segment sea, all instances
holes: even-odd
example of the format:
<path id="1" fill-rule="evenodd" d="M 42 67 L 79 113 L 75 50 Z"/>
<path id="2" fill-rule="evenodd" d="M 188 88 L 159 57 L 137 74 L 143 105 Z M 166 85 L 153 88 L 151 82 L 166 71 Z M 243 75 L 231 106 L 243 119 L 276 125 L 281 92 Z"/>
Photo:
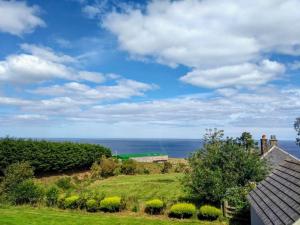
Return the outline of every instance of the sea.
<path id="1" fill-rule="evenodd" d="M 56 141 L 68 141 L 80 143 L 85 143 L 98 144 L 107 147 L 111 149 L 113 154 L 141 153 L 159 153 L 166 154 L 170 157 L 175 158 L 186 158 L 193 152 L 201 148 L 203 144 L 203 141 L 196 139 L 92 139 L 72 138 L 68 138 L 64 139 L 60 138 L 52 139 L 47 140 Z M 296 145 L 294 141 L 279 140 L 278 142 L 280 147 L 281 147 L 289 153 L 294 156 L 300 159 L 300 147 Z"/>

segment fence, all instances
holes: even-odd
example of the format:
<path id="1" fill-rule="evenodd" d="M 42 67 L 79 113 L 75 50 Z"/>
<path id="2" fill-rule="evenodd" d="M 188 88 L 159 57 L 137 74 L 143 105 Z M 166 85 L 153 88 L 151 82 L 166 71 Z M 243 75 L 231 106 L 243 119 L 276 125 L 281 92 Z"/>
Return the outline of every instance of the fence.
<path id="1" fill-rule="evenodd" d="M 241 213 L 237 211 L 235 207 L 229 205 L 227 200 L 226 202 L 226 200 L 222 202 L 222 206 L 223 216 L 227 218 L 241 221 L 245 221 L 249 222 L 250 218 L 250 214 L 248 213 Z"/>

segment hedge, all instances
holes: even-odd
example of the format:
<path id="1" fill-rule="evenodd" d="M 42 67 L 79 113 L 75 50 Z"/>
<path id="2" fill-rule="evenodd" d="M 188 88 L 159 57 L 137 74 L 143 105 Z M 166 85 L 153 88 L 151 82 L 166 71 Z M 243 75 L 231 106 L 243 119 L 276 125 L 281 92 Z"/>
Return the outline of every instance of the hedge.
<path id="1" fill-rule="evenodd" d="M 103 199 L 100 203 L 100 208 L 102 211 L 109 212 L 115 212 L 120 211 L 121 207 L 121 198 L 116 196 L 114 197 L 108 197 Z"/>
<path id="2" fill-rule="evenodd" d="M 89 168 L 95 160 L 100 158 L 102 156 L 110 157 L 111 153 L 110 149 L 94 144 L 89 144 L 66 142 L 54 142 L 43 140 L 21 139 L 7 137 L 0 140 L 0 173 L 4 173 L 5 168 L 10 164 L 23 161 L 28 161 L 35 170 L 36 173 L 51 172 L 59 172 L 67 170 Z"/>
<path id="3" fill-rule="evenodd" d="M 164 207 L 164 202 L 159 199 L 152 199 L 154 200 L 150 200 L 145 203 L 145 212 L 151 214 L 160 214 L 162 210 Z"/>
<path id="4" fill-rule="evenodd" d="M 196 206 L 190 203 L 178 203 L 174 205 L 173 205 L 170 210 L 169 215 L 170 217 L 181 218 L 189 218 L 193 216 L 196 211 Z"/>
<path id="5" fill-rule="evenodd" d="M 200 219 L 215 220 L 219 218 L 222 214 L 221 210 L 213 206 L 207 205 L 205 205 L 200 207 L 198 216 Z"/>

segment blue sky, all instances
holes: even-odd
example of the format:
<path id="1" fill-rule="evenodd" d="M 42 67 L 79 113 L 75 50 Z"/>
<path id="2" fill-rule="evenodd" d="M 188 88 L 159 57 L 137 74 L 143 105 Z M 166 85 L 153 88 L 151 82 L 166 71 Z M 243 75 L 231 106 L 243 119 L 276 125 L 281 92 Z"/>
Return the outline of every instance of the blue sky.
<path id="1" fill-rule="evenodd" d="M 300 116 L 300 26 L 299 1 L 287 0 L 246 1 L 190 0 L 183 1 L 157 0 L 149 1 L 85 0 L 37 1 L 8 1 L 0 0 L 0 137 L 5 135 L 29 137 L 144 138 L 201 138 L 207 128 L 223 128 L 228 136 L 236 136 L 245 131 L 250 131 L 257 139 L 263 134 L 275 134 L 281 139 L 294 139 L 293 121 Z"/>

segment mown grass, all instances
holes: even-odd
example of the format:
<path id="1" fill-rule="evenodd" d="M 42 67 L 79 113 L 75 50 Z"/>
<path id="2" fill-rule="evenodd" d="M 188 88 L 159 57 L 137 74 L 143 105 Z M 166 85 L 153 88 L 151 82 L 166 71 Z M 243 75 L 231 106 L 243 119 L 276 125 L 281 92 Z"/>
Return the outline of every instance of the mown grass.
<path id="1" fill-rule="evenodd" d="M 98 180 L 89 185 L 86 189 L 93 191 L 98 191 L 104 193 L 105 196 L 112 196 L 116 195 L 119 196 L 134 197 L 140 201 L 146 201 L 153 198 L 157 198 L 161 199 L 165 201 L 175 201 L 184 196 L 184 195 L 180 181 L 182 174 L 176 173 L 172 173 L 168 174 L 160 174 L 138 175 L 129 176 L 127 175 L 122 175 L 102 180 Z"/>
<path id="2" fill-rule="evenodd" d="M 182 224 L 189 225 L 224 225 L 227 223 L 218 221 L 214 222 L 210 222 L 191 220 L 183 220 L 159 219 L 150 216 L 144 217 L 139 217 L 131 215 L 123 214 L 117 213 L 119 214 L 91 213 L 87 213 L 79 211 L 64 211 L 56 209 L 46 208 L 35 208 L 23 206 L 24 207 L 0 207 L 0 224 L 3 225 L 69 225 L 142 225 L 166 225 L 171 224 L 178 225 Z"/>

